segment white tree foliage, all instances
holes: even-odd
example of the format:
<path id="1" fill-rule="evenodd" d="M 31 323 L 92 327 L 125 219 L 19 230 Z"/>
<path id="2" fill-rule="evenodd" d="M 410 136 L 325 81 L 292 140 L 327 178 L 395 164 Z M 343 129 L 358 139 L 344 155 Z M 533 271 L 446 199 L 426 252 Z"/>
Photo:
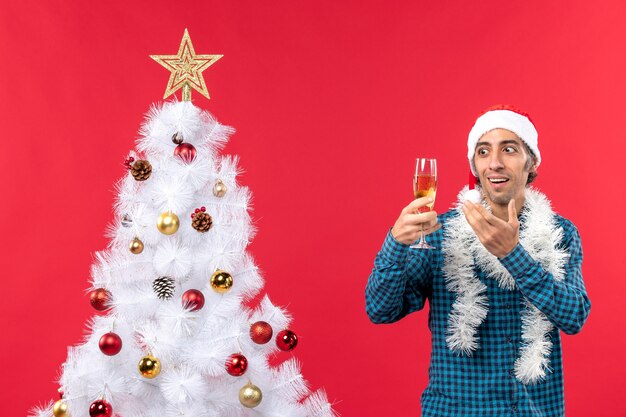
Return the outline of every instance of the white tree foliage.
<path id="1" fill-rule="evenodd" d="M 128 155 L 138 159 L 147 159 L 153 168 L 150 178 L 139 183 L 130 173 L 118 182 L 114 209 L 117 220 L 106 231 L 111 240 L 107 250 L 96 253 L 91 272 L 93 289 L 106 288 L 112 296 L 112 309 L 91 319 L 84 343 L 70 349 L 59 380 L 71 417 L 87 417 L 91 402 L 103 398 L 111 404 L 114 414 L 123 417 L 188 416 L 297 416 L 331 417 L 335 415 L 322 390 L 311 393 L 295 358 L 275 368 L 269 367 L 268 358 L 279 350 L 273 341 L 263 345 L 254 343 L 248 335 L 251 323 L 261 320 L 268 322 L 276 333 L 288 327 L 290 318 L 286 311 L 273 305 L 266 294 L 256 309 L 248 311 L 243 302 L 259 294 L 264 283 L 259 270 L 245 249 L 255 233 L 248 211 L 251 197 L 248 189 L 237 184 L 238 158 L 217 154 L 234 130 L 217 122 L 213 116 L 190 103 L 173 101 L 152 107 L 140 132 L 137 149 Z M 239 391 L 249 380 L 263 391 L 263 401 L 255 408 L 249 409 L 239 403 Z M 101 336 L 113 330 L 123 340 L 123 348 L 116 356 L 105 356 L 97 344 Z M 161 360 L 162 371 L 155 379 L 145 379 L 138 371 L 138 361 L 149 353 Z M 177 133 L 197 149 L 197 157 L 192 163 L 186 163 L 174 155 L 175 144 L 171 137 Z M 211 288 L 209 278 L 216 269 L 229 271 L 235 282 L 230 290 L 222 295 Z M 169 210 L 180 218 L 180 229 L 170 236 L 158 232 L 156 225 L 158 215 Z M 248 360 L 248 370 L 242 377 L 233 377 L 226 372 L 225 361 L 232 353 L 242 353 Z M 160 276 L 175 278 L 175 295 L 169 300 L 158 299 L 152 288 L 153 281 Z M 203 205 L 212 218 L 212 228 L 204 234 L 192 228 L 190 214 Z M 195 312 L 182 306 L 181 296 L 188 289 L 201 290 L 205 297 L 205 307 Z M 31 417 L 52 416 L 52 403 L 32 409 Z M 128 251 L 129 242 L 136 237 L 146 245 L 143 252 L 136 255 Z M 229 191 L 221 198 L 214 196 L 212 190 L 217 180 L 221 180 Z"/>

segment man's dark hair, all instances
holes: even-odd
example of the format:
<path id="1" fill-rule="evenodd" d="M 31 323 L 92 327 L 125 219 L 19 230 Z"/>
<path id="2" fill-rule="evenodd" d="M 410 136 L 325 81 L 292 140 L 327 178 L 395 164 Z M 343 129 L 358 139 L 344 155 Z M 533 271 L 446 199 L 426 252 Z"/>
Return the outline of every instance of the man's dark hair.
<path id="1" fill-rule="evenodd" d="M 522 142 L 529 157 L 524 167 L 526 169 L 525 170 L 529 171 L 536 162 L 536 157 L 532 151 L 526 143 L 522 140 Z M 528 185 L 534 181 L 537 176 L 537 172 L 536 171 L 534 172 L 529 172 L 526 185 Z"/>

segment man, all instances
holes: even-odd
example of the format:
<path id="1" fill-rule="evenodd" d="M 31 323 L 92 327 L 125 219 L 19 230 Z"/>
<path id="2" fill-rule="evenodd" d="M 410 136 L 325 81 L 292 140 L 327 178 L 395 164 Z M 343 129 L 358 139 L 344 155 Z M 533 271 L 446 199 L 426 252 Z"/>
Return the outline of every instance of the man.
<path id="1" fill-rule="evenodd" d="M 569 334 L 579 333 L 588 316 L 590 305 L 581 274 L 582 252 L 579 234 L 572 223 L 552 211 L 547 197 L 527 185 L 534 179 L 541 160 L 535 127 L 528 116 L 508 106 L 497 106 L 487 110 L 478 118 L 468 137 L 468 159 L 479 190 L 461 191 L 456 208 L 440 216 L 433 211 L 421 213 L 419 209 L 429 203 L 428 197 L 417 199 L 404 208 L 386 238 L 366 287 L 366 306 L 369 317 L 375 323 L 392 323 L 424 307 L 425 301 L 430 300 L 429 325 L 432 335 L 432 350 L 428 385 L 421 398 L 423 417 L 465 416 L 564 416 L 562 360 L 559 330 Z M 422 230 L 435 250 L 413 249 L 408 246 L 418 239 Z"/>

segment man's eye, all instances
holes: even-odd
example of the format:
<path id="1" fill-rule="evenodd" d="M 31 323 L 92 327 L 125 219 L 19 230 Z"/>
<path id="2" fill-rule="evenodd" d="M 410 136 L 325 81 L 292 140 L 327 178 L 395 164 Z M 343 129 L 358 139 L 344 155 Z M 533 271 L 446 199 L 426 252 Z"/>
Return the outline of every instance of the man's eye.
<path id="1" fill-rule="evenodd" d="M 508 146 L 504 148 L 504 152 L 509 153 L 511 153 L 516 152 L 516 148 L 509 146 Z"/>
<path id="2" fill-rule="evenodd" d="M 477 152 L 478 155 L 483 156 L 488 154 L 488 150 L 484 148 L 480 149 Z"/>

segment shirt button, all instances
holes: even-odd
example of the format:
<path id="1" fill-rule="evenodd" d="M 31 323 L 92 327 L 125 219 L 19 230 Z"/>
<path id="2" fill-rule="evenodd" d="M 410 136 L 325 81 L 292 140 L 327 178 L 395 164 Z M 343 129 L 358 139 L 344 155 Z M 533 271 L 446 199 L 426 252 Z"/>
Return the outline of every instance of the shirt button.
<path id="1" fill-rule="evenodd" d="M 512 369 L 508 371 L 509 375 L 513 377 L 514 375 L 515 377 L 515 374 L 514 369 L 513 371 Z"/>
<path id="2" fill-rule="evenodd" d="M 508 309 L 510 309 L 510 304 L 505 304 L 505 308 Z"/>
<path id="3" fill-rule="evenodd" d="M 517 407 L 516 405 L 512 405 L 511 408 L 512 411 L 515 412 L 517 411 Z"/>
<path id="4" fill-rule="evenodd" d="M 512 343 L 512 337 L 508 336 L 506 338 L 507 343 Z"/>

